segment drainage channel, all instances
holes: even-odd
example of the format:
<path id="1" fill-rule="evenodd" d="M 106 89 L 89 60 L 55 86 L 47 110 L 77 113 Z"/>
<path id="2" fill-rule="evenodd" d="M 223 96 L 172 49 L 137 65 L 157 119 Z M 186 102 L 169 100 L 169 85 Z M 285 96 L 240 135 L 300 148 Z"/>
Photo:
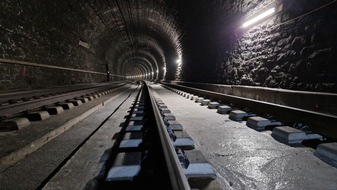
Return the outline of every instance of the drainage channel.
<path id="1" fill-rule="evenodd" d="M 121 126 L 120 132 L 115 134 L 115 142 L 112 146 L 110 155 L 105 164 L 106 168 L 102 175 L 98 181 L 98 189 L 181 189 L 202 188 L 217 177 L 213 167 L 205 160 L 200 152 L 193 150 L 194 146 L 193 139 L 183 132 L 182 127 L 175 119 L 174 115 L 171 114 L 168 108 L 153 90 L 143 81 L 143 86 L 130 109 L 125 121 Z"/>

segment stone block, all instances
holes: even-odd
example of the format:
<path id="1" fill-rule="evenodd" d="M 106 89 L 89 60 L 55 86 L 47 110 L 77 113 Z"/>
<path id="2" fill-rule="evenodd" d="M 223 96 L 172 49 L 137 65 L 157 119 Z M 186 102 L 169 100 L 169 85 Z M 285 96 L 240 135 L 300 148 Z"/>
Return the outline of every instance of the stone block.
<path id="1" fill-rule="evenodd" d="M 173 143 L 174 146 L 180 148 L 184 150 L 191 150 L 195 148 L 194 142 L 192 138 L 184 131 L 175 131 L 174 134 L 176 137 L 175 141 Z"/>
<path id="2" fill-rule="evenodd" d="M 202 189 L 208 185 L 211 181 L 216 179 L 217 177 L 216 172 L 214 168 L 204 157 L 200 151 L 196 150 L 191 150 L 193 151 L 185 151 L 186 159 L 187 159 L 189 163 L 186 168 L 185 166 L 183 169 L 187 179 L 188 179 L 191 188 Z"/>
<path id="3" fill-rule="evenodd" d="M 159 105 L 158 107 L 159 109 L 168 108 L 166 105 Z"/>
<path id="4" fill-rule="evenodd" d="M 306 139 L 306 133 L 300 130 L 287 126 L 281 126 L 273 129 L 271 136 L 275 138 L 277 140 L 283 143 L 288 144 L 296 144 L 300 143 L 304 140 Z"/>
<path id="5" fill-rule="evenodd" d="M 329 164 L 333 165 L 333 166 L 337 167 L 337 143 L 335 142 L 331 143 L 325 143 L 318 145 L 318 146 L 316 150 L 315 155 L 317 156 Z"/>
<path id="6" fill-rule="evenodd" d="M 80 97 L 81 98 L 77 98 L 75 99 L 82 101 L 80 102 L 85 103 L 89 102 L 89 99 L 88 98 L 84 98 Z"/>
<path id="7" fill-rule="evenodd" d="M 171 113 L 171 111 L 167 108 L 160 108 L 160 111 L 162 114 L 167 113 Z"/>
<path id="8" fill-rule="evenodd" d="M 138 148 L 142 142 L 142 136 L 143 138 L 142 132 L 126 132 L 124 136 L 123 135 L 123 140 L 121 142 L 119 146 L 120 149 L 131 149 Z"/>
<path id="9" fill-rule="evenodd" d="M 171 113 L 164 113 L 163 115 L 163 119 L 167 121 L 170 120 L 176 120 L 176 117 Z"/>
<path id="10" fill-rule="evenodd" d="M 203 99 L 204 101 L 204 98 L 202 97 L 197 97 L 195 100 L 196 103 L 201 103 Z"/>
<path id="11" fill-rule="evenodd" d="M 323 137 L 320 135 L 315 133 L 309 132 L 307 132 L 306 135 L 306 139 L 304 140 L 313 140 L 317 139 L 318 140 L 323 140 Z"/>
<path id="12" fill-rule="evenodd" d="M 277 121 L 272 121 L 268 119 L 261 117 L 249 117 L 246 123 L 247 126 L 256 130 L 259 131 L 265 130 L 266 127 L 271 126 L 278 126 L 282 125 L 282 123 Z"/>
<path id="13" fill-rule="evenodd" d="M 221 105 L 217 102 L 211 102 L 208 104 L 208 108 L 211 109 L 216 109 Z"/>
<path id="14" fill-rule="evenodd" d="M 62 106 L 48 106 L 45 108 L 47 112 L 51 115 L 56 115 L 61 113 L 65 111 L 64 110 Z"/>
<path id="15" fill-rule="evenodd" d="M 256 115 L 252 113 L 248 113 L 244 111 L 240 110 L 233 110 L 235 111 L 231 111 L 229 115 L 229 119 L 231 119 L 235 121 L 240 121 L 250 118 L 248 117 L 252 117 Z"/>
<path id="16" fill-rule="evenodd" d="M 157 102 L 158 107 L 159 106 L 162 106 L 166 104 L 163 102 Z"/>
<path id="17" fill-rule="evenodd" d="M 90 101 L 91 101 L 95 98 L 92 96 L 84 96 L 84 98 L 86 98 Z"/>
<path id="18" fill-rule="evenodd" d="M 174 120 L 164 120 L 164 122 L 168 129 L 174 131 L 182 131 L 183 129 L 183 127 L 178 121 Z"/>
<path id="19" fill-rule="evenodd" d="M 26 115 L 27 118 L 31 121 L 39 121 L 44 120 L 50 117 L 50 114 L 46 111 L 39 111 L 35 112 L 31 112 Z"/>
<path id="20" fill-rule="evenodd" d="M 80 100 L 69 100 L 67 101 L 71 103 L 75 106 L 77 106 L 82 105 L 82 101 Z"/>
<path id="21" fill-rule="evenodd" d="M 208 99 L 204 99 L 201 101 L 201 105 L 204 106 L 208 105 L 208 104 L 212 101 Z"/>
<path id="22" fill-rule="evenodd" d="M 7 131 L 18 130 L 29 125 L 30 123 L 29 119 L 28 119 L 24 117 L 17 117 L 19 118 L 14 118 L 6 120 L 0 122 L 0 130 L 3 131 Z"/>
<path id="23" fill-rule="evenodd" d="M 73 108 L 74 106 L 74 104 L 72 103 L 66 102 L 62 102 L 57 104 L 62 107 L 64 110 L 68 110 Z"/>
<path id="24" fill-rule="evenodd" d="M 125 132 L 139 132 L 143 129 L 143 125 L 128 125 L 125 130 Z"/>
<path id="25" fill-rule="evenodd" d="M 132 117 L 131 116 L 130 121 L 142 121 L 143 120 L 143 116 L 134 116 L 136 117 Z"/>
<path id="26" fill-rule="evenodd" d="M 223 106 L 219 106 L 217 112 L 218 113 L 223 114 L 227 114 L 231 112 L 232 110 L 232 108 L 231 107 L 226 105 L 221 105 Z"/>
<path id="27" fill-rule="evenodd" d="M 132 114 L 134 114 L 139 115 L 139 114 L 143 115 L 144 114 L 144 110 L 140 110 L 138 111 L 133 111 Z"/>
<path id="28" fill-rule="evenodd" d="M 193 97 L 192 95 L 190 99 L 193 100 L 195 100 L 199 97 L 194 95 Z"/>
<path id="29" fill-rule="evenodd" d="M 117 181 L 133 181 L 133 180 L 139 173 L 141 169 L 141 160 L 142 160 L 140 152 L 120 152 L 122 153 L 118 153 L 114 161 L 113 165 L 110 169 L 106 179 L 104 180 L 108 182 Z"/>

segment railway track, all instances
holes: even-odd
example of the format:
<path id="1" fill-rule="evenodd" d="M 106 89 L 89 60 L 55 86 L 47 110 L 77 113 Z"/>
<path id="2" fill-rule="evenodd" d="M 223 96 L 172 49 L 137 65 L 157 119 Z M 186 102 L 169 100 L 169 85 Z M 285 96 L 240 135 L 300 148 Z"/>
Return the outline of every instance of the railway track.
<path id="1" fill-rule="evenodd" d="M 9 131 L 18 130 L 29 125 L 31 121 L 37 121 L 44 120 L 50 117 L 50 115 L 56 115 L 64 111 L 92 100 L 121 88 L 128 83 L 123 82 L 116 82 L 110 83 L 88 85 L 81 85 L 61 87 L 50 89 L 39 90 L 18 92 L 8 93 L 0 95 L 1 102 L 0 107 L 0 131 Z"/>
<path id="2" fill-rule="evenodd" d="M 54 105 L 60 102 L 65 101 L 69 101 L 73 99 L 80 99 L 87 98 L 96 93 L 104 92 L 105 91 L 123 86 L 125 83 L 116 82 L 116 83 L 93 85 L 82 85 L 70 87 L 51 89 L 35 91 L 26 91 L 21 93 L 7 94 L 0 96 L 0 118 L 3 120 L 20 115 L 25 111 L 33 110 L 40 107 L 48 105 Z"/>
<path id="3" fill-rule="evenodd" d="M 239 168 L 245 168 L 245 164 L 241 167 L 240 164 L 249 162 L 252 167 L 263 164 L 268 160 L 272 160 L 276 157 L 278 150 L 273 153 L 266 153 L 267 159 L 261 159 L 259 163 L 252 162 L 247 152 L 252 149 L 253 158 L 260 157 L 260 149 L 269 151 L 270 146 L 266 144 L 266 148 L 260 148 L 260 133 L 248 134 L 252 131 L 246 130 L 247 133 L 226 134 L 228 129 L 234 132 L 236 128 L 228 127 L 228 123 L 236 123 L 242 125 L 249 125 L 249 120 L 257 115 L 250 110 L 230 104 L 232 111 L 243 111 L 253 115 L 244 116 L 240 119 L 248 122 L 225 122 L 222 126 L 202 124 L 193 126 L 193 121 L 188 121 L 190 126 L 186 125 L 193 137 L 197 135 L 204 136 L 205 140 L 198 139 L 198 144 L 194 145 L 194 141 L 186 131 L 184 126 L 179 123 L 179 118 L 193 118 L 193 116 L 183 116 L 175 117 L 170 108 L 177 114 L 177 109 L 182 110 L 179 105 L 172 104 L 173 101 L 168 101 L 173 93 L 157 85 L 148 85 L 144 82 L 141 88 L 127 91 L 128 97 L 122 95 L 116 102 L 121 101 L 114 111 L 110 109 L 108 115 L 101 124 L 90 132 L 89 136 L 83 136 L 84 140 L 78 143 L 71 153 L 61 160 L 59 165 L 45 177 L 37 189 L 54 189 L 59 187 L 77 189 L 72 186 L 68 186 L 63 184 L 77 183 L 79 189 L 84 183 L 91 184 L 91 189 L 203 189 L 215 179 L 224 180 L 232 178 L 227 184 L 221 184 L 221 187 L 233 186 L 233 188 L 240 188 L 234 184 L 239 184 L 241 178 L 237 176 L 233 179 L 230 171 Z M 217 114 L 212 110 L 208 110 L 203 107 L 211 109 L 217 107 L 218 113 L 223 114 L 218 108 L 225 105 L 217 99 L 202 98 L 188 92 L 165 86 L 170 90 L 196 102 L 204 106 L 197 106 L 199 111 L 204 110 L 219 119 L 228 118 Z M 245 145 L 245 137 L 240 138 L 239 134 L 251 138 L 246 140 L 250 147 L 234 149 L 230 146 L 243 140 Z M 274 129 L 286 123 L 282 119 L 270 124 L 266 129 Z M 231 120 L 238 121 L 239 116 L 226 111 Z M 197 113 L 199 121 L 207 120 L 207 116 Z M 212 166 L 204 157 L 200 151 L 207 151 L 207 158 L 211 160 Z M 186 108 L 196 104 L 177 96 L 183 102 L 189 102 Z M 212 139 L 211 147 L 204 148 L 208 138 Z M 215 132 L 216 137 L 209 136 L 208 130 Z M 232 139 L 238 139 L 228 144 L 220 143 Z M 68 135 L 71 136 L 76 135 L 83 129 L 78 129 L 78 131 Z M 254 174 L 265 171 L 253 170 Z M 69 180 L 71 176 L 76 177 L 75 181 Z M 96 120 L 97 116 L 103 114 L 99 113 L 92 117 Z M 219 152 L 213 146 L 219 146 Z M 249 144 L 250 140 L 257 144 Z M 49 148 L 58 149 L 51 145 Z M 130 95 L 137 91 L 137 95 Z M 213 149 L 209 153 L 206 149 Z M 257 179 L 264 175 L 257 175 Z M 88 129 L 92 128 L 87 123 Z M 233 156 L 235 161 L 230 161 Z M 222 135 L 228 137 L 222 139 Z M 212 104 L 217 101 L 218 105 Z M 211 187 L 217 186 L 212 183 Z M 124 113 L 128 114 L 123 118 Z M 97 171 L 91 174 L 93 170 Z M 301 150 L 297 150 L 299 154 Z M 221 178 L 217 178 L 220 174 Z M 234 181 L 239 178 L 237 182 Z"/>
<path id="4" fill-rule="evenodd" d="M 281 105 L 224 94 L 180 85 L 174 85 L 165 83 L 164 87 L 174 92 L 198 103 L 202 106 L 206 106 L 210 109 L 217 109 L 217 113 L 222 114 L 228 114 L 229 119 L 240 122 L 245 121 L 246 126 L 257 131 L 261 131 L 272 130 L 271 136 L 276 140 L 285 144 L 293 146 L 297 146 L 301 144 L 316 149 L 314 153 L 319 158 L 327 163 L 336 167 L 337 165 L 337 129 L 336 124 L 337 120 L 337 116 L 305 110 L 297 108 Z"/>
<path id="5" fill-rule="evenodd" d="M 317 133 L 333 141 L 337 140 L 337 129 L 336 125 L 337 121 L 337 116 L 335 115 L 318 112 L 313 111 L 289 106 L 282 105 L 274 103 L 236 96 L 218 92 L 196 88 L 183 85 L 179 85 L 171 84 L 163 82 L 162 84 L 171 90 L 176 89 L 180 91 L 179 93 L 185 93 L 196 98 L 208 99 L 211 102 L 217 102 L 221 105 L 228 105 L 228 106 L 236 109 L 240 109 L 252 114 L 255 116 L 260 115 L 260 116 L 267 115 L 272 116 L 272 120 L 280 120 L 284 124 L 295 125 L 301 123 L 306 126 L 307 126 L 306 130 L 312 132 Z M 334 105 L 334 102 L 330 103 Z"/>
<path id="6" fill-rule="evenodd" d="M 11 166 L 62 134 L 87 117 L 95 111 L 99 109 L 129 89 L 133 85 L 128 83 L 109 83 L 111 84 L 91 85 L 81 85 L 73 88 L 69 87 L 65 89 L 43 90 L 39 90 L 39 94 L 45 94 L 53 91 L 53 95 L 37 99 L 29 100 L 14 104 L 6 105 L 6 107 L 10 106 L 14 109 L 20 109 L 29 107 L 29 110 L 19 112 L 15 112 L 2 118 L 0 122 L 0 141 L 1 145 L 0 152 L 0 172 Z M 31 97 L 31 94 L 26 92 L 15 93 L 17 97 Z M 2 105 L 2 110 L 8 112 Z M 57 91 L 61 91 L 64 93 L 58 93 L 54 94 Z M 40 100 L 43 102 L 38 102 Z"/>
<path id="7" fill-rule="evenodd" d="M 213 168 L 203 157 L 200 151 L 194 151 L 194 143 L 192 138 L 190 138 L 186 132 L 182 132 L 183 129 L 181 125 L 177 124 L 176 119 L 169 109 L 150 87 L 144 82 L 143 87 L 140 91 L 129 112 L 113 147 L 111 156 L 107 163 L 107 169 L 99 182 L 98 189 L 165 189 L 169 190 L 172 189 L 176 190 L 181 189 L 202 188 L 206 185 L 217 177 Z"/>

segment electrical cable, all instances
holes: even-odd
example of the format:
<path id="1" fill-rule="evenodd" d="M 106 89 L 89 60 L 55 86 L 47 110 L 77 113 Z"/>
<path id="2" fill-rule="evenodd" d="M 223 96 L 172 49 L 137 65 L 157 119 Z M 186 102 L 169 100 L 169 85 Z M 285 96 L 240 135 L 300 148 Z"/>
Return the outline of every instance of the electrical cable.
<path id="1" fill-rule="evenodd" d="M 337 2 L 337 0 L 334 0 L 330 2 L 317 8 L 310 11 L 306 13 L 291 19 L 284 22 L 280 23 L 276 25 L 271 26 L 268 28 L 272 28 L 277 27 L 281 25 L 286 24 L 301 18 L 306 16 L 317 11 L 322 9 L 336 2 Z"/>

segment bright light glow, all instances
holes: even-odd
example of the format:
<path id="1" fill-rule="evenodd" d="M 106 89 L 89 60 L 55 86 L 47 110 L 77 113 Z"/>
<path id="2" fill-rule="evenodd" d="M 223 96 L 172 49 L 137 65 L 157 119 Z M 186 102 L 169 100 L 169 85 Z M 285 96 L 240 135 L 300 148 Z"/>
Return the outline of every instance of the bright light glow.
<path id="1" fill-rule="evenodd" d="M 180 58 L 176 60 L 177 65 L 180 66 L 181 66 L 182 62 L 181 58 Z"/>
<path id="2" fill-rule="evenodd" d="M 154 72 L 151 72 L 152 75 L 154 75 Z"/>
<path id="3" fill-rule="evenodd" d="M 249 20 L 244 23 L 243 23 L 242 27 L 246 27 L 251 25 L 257 22 L 270 15 L 274 13 L 275 12 L 275 8 L 274 7 L 264 12 L 253 18 Z"/>

